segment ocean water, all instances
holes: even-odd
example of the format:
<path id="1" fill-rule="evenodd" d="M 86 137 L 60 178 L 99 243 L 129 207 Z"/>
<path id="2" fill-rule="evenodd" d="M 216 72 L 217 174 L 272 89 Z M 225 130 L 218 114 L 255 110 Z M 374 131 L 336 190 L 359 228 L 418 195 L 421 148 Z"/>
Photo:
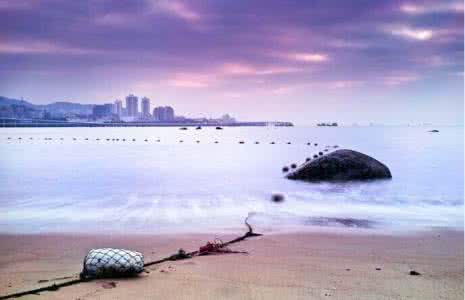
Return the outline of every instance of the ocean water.
<path id="1" fill-rule="evenodd" d="M 251 215 L 250 222 L 260 231 L 307 230 L 327 230 L 349 227 L 348 230 L 413 231 L 435 228 L 463 229 L 464 177 L 464 127 L 438 127 L 440 133 L 429 133 L 430 127 L 342 127 L 332 128 L 298 127 L 245 127 L 216 130 L 212 128 L 181 130 L 177 128 L 22 128 L 0 129 L 0 232 L 71 232 L 154 233 L 223 232 L 242 229 L 244 217 Z M 340 183 L 312 183 L 288 180 L 283 176 L 282 167 L 294 163 L 300 164 L 329 145 L 356 150 L 374 157 L 387 165 L 393 174 L 392 180 Z M 285 202 L 274 203 L 270 199 L 273 192 L 285 195 Z"/>

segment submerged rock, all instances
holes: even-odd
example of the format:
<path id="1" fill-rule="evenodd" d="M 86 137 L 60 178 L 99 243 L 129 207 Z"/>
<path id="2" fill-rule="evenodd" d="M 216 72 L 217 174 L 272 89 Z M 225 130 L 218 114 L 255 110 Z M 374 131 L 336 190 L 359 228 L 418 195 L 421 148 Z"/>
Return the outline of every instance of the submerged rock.
<path id="1" fill-rule="evenodd" d="M 352 180 L 366 180 L 375 179 L 392 178 L 389 168 L 372 157 L 356 151 L 345 149 L 341 149 L 306 163 L 286 176 L 289 179 L 293 179 L 310 181 L 331 180 L 345 181 Z"/>

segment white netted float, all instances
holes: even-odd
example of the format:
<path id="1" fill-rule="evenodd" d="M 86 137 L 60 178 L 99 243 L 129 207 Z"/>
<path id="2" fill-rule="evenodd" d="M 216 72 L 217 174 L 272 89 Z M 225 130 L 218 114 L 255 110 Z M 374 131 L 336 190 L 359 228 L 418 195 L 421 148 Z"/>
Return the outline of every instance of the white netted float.
<path id="1" fill-rule="evenodd" d="M 91 278 L 113 277 L 126 276 L 131 276 L 140 273 L 144 270 L 144 258 L 141 253 L 124 249 L 103 248 L 99 249 L 91 249 L 84 259 L 83 268 L 81 275 L 82 279 Z"/>

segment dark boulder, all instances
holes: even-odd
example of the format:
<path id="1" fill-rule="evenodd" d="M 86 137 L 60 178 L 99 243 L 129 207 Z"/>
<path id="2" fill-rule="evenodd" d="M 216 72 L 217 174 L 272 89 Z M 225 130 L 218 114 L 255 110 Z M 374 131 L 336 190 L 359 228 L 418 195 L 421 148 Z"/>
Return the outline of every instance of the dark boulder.
<path id="1" fill-rule="evenodd" d="M 310 181 L 331 180 L 341 181 L 356 180 L 363 180 L 392 178 L 391 172 L 385 165 L 373 158 L 362 153 L 351 150 L 341 149 L 311 161 L 309 161 L 287 175 L 286 177 L 290 179 L 294 179 Z"/>

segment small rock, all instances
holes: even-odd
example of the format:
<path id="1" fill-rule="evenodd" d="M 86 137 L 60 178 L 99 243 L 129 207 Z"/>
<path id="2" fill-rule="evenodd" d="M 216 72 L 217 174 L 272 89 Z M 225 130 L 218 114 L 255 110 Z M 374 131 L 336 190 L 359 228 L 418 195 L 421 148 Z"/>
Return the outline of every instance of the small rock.
<path id="1" fill-rule="evenodd" d="M 279 203 L 284 201 L 285 200 L 285 196 L 282 194 L 273 194 L 271 198 L 272 201 L 276 203 Z"/>
<path id="2" fill-rule="evenodd" d="M 409 275 L 414 276 L 419 276 L 422 274 L 414 270 L 411 270 L 409 273 Z"/>
<path id="3" fill-rule="evenodd" d="M 383 270 L 379 267 L 376 267 L 377 272 L 378 271 Z"/>

